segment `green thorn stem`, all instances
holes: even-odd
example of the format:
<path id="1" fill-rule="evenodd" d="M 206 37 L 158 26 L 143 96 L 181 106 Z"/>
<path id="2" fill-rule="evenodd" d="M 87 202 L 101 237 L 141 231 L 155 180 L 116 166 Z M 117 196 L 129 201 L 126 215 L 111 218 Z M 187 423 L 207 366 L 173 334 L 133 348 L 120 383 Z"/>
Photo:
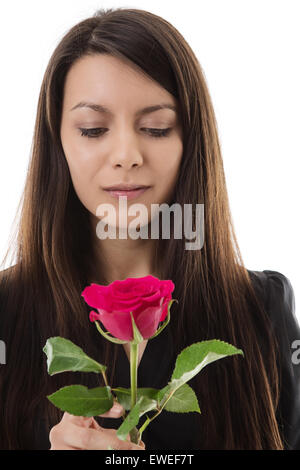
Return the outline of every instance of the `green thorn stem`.
<path id="1" fill-rule="evenodd" d="M 134 407 L 137 401 L 137 380 L 138 358 L 138 345 L 133 342 L 130 342 L 130 367 L 131 389 L 131 409 Z M 132 443 L 138 444 L 139 440 L 139 431 L 135 426 L 130 432 L 130 438 Z"/>

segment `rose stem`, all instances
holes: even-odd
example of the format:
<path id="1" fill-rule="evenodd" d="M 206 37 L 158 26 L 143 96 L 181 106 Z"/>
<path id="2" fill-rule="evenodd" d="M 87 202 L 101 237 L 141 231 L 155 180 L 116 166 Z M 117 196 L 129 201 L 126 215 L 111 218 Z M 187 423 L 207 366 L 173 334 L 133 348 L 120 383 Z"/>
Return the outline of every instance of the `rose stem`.
<path id="1" fill-rule="evenodd" d="M 138 357 L 138 344 L 131 342 L 130 343 L 130 366 L 131 388 L 131 409 L 133 408 L 137 401 L 137 379 Z M 130 432 L 130 438 L 132 443 L 138 444 L 139 440 L 139 434 L 138 430 L 135 426 Z"/>
<path id="2" fill-rule="evenodd" d="M 108 383 L 105 371 L 102 371 L 102 373 L 104 380 L 106 386 L 109 386 Z"/>

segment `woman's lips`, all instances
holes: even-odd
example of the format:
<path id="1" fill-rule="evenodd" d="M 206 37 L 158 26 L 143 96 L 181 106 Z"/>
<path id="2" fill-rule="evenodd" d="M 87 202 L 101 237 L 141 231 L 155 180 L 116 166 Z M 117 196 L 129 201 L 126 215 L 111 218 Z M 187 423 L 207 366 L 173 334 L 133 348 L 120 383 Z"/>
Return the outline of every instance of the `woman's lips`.
<path id="1" fill-rule="evenodd" d="M 139 196 L 149 189 L 149 187 L 144 187 L 142 188 L 141 188 L 133 190 L 104 190 L 108 193 L 113 197 L 116 198 L 118 198 L 122 196 L 126 196 L 128 200 L 133 199 Z"/>

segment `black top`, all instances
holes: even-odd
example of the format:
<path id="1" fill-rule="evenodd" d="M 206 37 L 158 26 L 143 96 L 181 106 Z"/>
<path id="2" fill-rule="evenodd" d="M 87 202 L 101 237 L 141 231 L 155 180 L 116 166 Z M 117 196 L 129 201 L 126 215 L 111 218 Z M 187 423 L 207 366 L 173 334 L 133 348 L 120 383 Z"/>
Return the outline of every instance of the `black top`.
<path id="1" fill-rule="evenodd" d="M 299 324 L 295 316 L 295 304 L 294 293 L 289 279 L 279 272 L 266 270 L 261 272 L 255 271 L 248 271 L 252 279 L 258 286 L 264 298 L 265 306 L 269 315 L 277 337 L 282 361 L 282 385 L 278 410 L 277 414 L 279 426 L 282 431 L 285 449 L 300 449 L 300 356 L 294 348 L 293 342 L 300 339 L 300 331 Z M 170 449 L 170 441 L 173 449 L 182 449 L 197 450 L 196 439 L 201 417 L 198 413 L 174 413 L 163 410 L 157 418 L 152 421 L 143 433 L 142 439 L 145 443 L 147 450 Z M 138 368 L 138 387 L 163 388 L 168 382 L 173 372 L 176 358 L 173 353 L 172 340 L 169 325 L 158 336 L 148 342 Z M 130 387 L 130 365 L 124 349 L 121 345 L 118 352 L 114 382 L 121 387 Z M 50 445 L 48 437 L 50 431 L 44 427 L 42 419 L 39 423 L 38 441 L 32 444 L 32 449 L 49 449 Z M 106 418 L 103 427 L 117 429 L 122 423 L 122 419 Z"/>

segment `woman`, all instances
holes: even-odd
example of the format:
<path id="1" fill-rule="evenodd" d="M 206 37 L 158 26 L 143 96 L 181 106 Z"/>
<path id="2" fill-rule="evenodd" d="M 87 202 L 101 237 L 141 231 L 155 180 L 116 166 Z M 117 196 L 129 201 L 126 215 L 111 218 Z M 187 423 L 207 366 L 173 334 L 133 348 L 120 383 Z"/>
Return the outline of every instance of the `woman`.
<path id="1" fill-rule="evenodd" d="M 288 278 L 276 271 L 249 271 L 244 267 L 232 225 L 214 111 L 201 68 L 192 50 L 176 29 L 162 18 L 143 10 L 118 8 L 102 10 L 71 28 L 55 49 L 46 70 L 39 98 L 32 153 L 25 189 L 17 241 L 17 263 L 1 273 L 1 299 L 0 336 L 7 346 L 7 363 L 1 367 L 0 383 L 1 409 L 1 449 L 106 449 L 109 445 L 115 449 L 300 449 L 300 366 L 291 361 L 291 344 L 300 334 L 294 311 L 294 294 Z M 219 338 L 244 350 L 244 360 L 237 356 L 222 360 L 206 368 L 188 383 L 197 393 L 202 413 L 175 414 L 164 411 L 144 430 L 141 446 L 117 439 L 116 430 L 121 424 L 121 413 L 114 414 L 112 409 L 101 417 L 90 418 L 74 417 L 57 409 L 45 397 L 66 384 L 80 383 L 90 388 L 104 384 L 101 377 L 94 374 L 66 373 L 49 377 L 42 349 L 48 337 L 62 336 L 70 339 L 92 357 L 108 366 L 107 375 L 110 386 L 129 386 L 128 349 L 104 340 L 88 320 L 89 309 L 81 296 L 83 289 L 92 282 L 107 284 L 117 279 L 149 275 L 174 281 L 173 297 L 180 301 L 172 306 L 172 318 L 168 327 L 153 340 L 143 343 L 139 352 L 138 387 L 164 387 L 170 378 L 176 357 L 183 348 L 199 340 Z M 97 234 L 99 204 L 112 204 L 119 215 L 118 200 L 107 188 L 126 183 L 144 185 L 149 188 L 126 203 L 141 203 L 149 209 L 154 203 L 205 204 L 204 245 L 200 250 L 185 250 L 185 239 L 100 239 Z M 152 221 L 149 215 L 140 225 L 145 226 Z M 167 104 L 156 111 L 148 107 Z"/>

